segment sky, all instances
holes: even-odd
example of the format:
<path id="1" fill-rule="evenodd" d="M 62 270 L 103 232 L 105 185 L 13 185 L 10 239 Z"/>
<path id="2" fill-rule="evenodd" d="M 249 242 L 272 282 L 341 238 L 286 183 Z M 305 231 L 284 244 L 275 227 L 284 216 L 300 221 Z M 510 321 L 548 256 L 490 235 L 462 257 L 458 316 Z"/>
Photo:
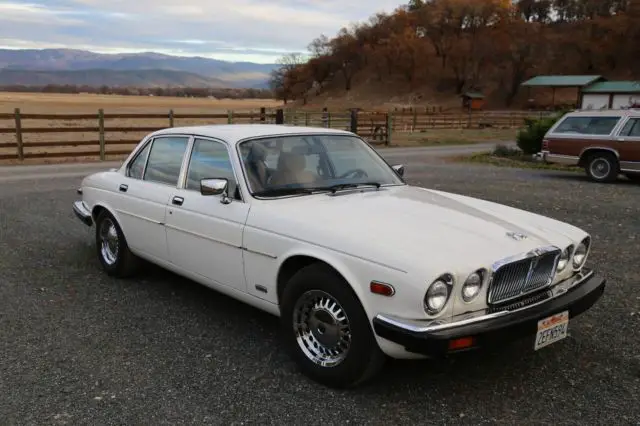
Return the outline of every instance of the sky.
<path id="1" fill-rule="evenodd" d="M 307 46 L 315 38 L 322 34 L 332 37 L 343 27 L 355 22 L 366 21 L 377 12 L 391 12 L 403 2 L 398 0 L 84 0 L 0 0 L 0 48 L 73 48 L 105 53 L 153 51 L 160 53 L 189 56 L 202 56 L 225 60 L 271 63 L 284 54 L 292 52 L 307 53 Z"/>

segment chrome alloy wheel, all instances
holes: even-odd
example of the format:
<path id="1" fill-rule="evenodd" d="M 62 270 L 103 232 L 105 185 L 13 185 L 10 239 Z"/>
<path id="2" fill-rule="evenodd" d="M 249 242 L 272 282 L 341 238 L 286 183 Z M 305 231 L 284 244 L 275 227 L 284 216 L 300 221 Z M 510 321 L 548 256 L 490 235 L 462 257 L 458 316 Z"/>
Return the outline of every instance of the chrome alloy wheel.
<path id="1" fill-rule="evenodd" d="M 611 169 L 611 165 L 607 160 L 602 158 L 598 158 L 591 163 L 590 168 L 591 174 L 597 179 L 604 179 L 609 173 Z"/>
<path id="2" fill-rule="evenodd" d="M 105 218 L 102 222 L 100 227 L 101 253 L 103 260 L 109 265 L 113 265 L 117 261 L 119 246 L 118 234 L 114 222 L 109 218 Z"/>
<path id="3" fill-rule="evenodd" d="M 310 290 L 303 294 L 296 303 L 293 312 L 293 324 L 297 342 L 300 348 L 307 358 L 316 364 L 325 367 L 332 367 L 339 364 L 346 358 L 351 342 L 351 331 L 348 317 L 340 304 L 331 295 L 319 290 Z"/>

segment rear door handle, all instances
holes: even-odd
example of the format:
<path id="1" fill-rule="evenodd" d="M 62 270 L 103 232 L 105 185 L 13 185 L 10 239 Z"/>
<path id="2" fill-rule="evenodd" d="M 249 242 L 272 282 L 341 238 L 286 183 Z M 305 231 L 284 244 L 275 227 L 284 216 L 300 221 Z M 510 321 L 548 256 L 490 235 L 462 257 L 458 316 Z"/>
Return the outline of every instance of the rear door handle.
<path id="1" fill-rule="evenodd" d="M 180 206 L 183 204 L 184 200 L 184 197 L 174 196 L 172 200 L 172 204 Z"/>
<path id="2" fill-rule="evenodd" d="M 122 192 L 127 192 L 128 188 L 128 185 L 124 184 L 120 184 L 119 189 Z"/>

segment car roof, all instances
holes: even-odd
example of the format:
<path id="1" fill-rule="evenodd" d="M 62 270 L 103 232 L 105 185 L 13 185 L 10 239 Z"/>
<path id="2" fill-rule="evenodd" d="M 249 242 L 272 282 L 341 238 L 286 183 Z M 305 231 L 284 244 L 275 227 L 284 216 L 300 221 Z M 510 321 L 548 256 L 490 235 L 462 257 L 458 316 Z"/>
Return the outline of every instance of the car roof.
<path id="1" fill-rule="evenodd" d="M 221 139 L 231 143 L 236 143 L 248 138 L 291 135 L 298 134 L 323 134 L 354 135 L 350 131 L 318 127 L 266 124 L 220 124 L 218 125 L 205 125 L 167 128 L 152 133 L 152 136 L 171 134 L 188 134 Z"/>
<path id="2" fill-rule="evenodd" d="M 587 110 L 589 109 L 576 110 L 568 113 L 567 116 L 581 116 L 585 115 L 594 116 L 625 116 L 632 115 L 630 116 L 640 115 L 640 110 L 631 108 L 627 109 L 609 109 Z"/>

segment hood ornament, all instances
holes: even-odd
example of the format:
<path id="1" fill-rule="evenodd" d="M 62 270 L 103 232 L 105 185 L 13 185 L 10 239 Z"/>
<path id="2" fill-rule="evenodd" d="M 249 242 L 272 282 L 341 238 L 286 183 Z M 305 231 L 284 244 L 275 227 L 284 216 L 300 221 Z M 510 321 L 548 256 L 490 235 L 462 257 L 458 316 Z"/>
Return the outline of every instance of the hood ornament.
<path id="1" fill-rule="evenodd" d="M 520 233 L 514 232 L 508 231 L 510 232 L 506 232 L 506 236 L 511 238 L 517 241 L 520 241 L 525 239 L 528 238 L 526 235 Z"/>

